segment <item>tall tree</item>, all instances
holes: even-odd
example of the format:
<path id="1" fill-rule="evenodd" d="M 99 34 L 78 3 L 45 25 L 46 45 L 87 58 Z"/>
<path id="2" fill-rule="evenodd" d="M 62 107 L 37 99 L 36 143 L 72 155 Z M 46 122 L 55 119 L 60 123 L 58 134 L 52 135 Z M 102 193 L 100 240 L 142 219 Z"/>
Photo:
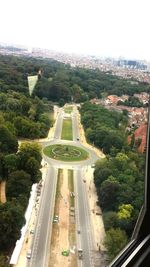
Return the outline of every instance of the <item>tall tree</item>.
<path id="1" fill-rule="evenodd" d="M 32 183 L 31 180 L 31 176 L 29 174 L 22 170 L 18 170 L 9 174 L 8 179 L 6 186 L 6 194 L 9 199 L 16 198 L 23 194 L 29 196 L 29 191 L 30 193 Z"/>
<path id="2" fill-rule="evenodd" d="M 104 241 L 104 245 L 106 246 L 109 258 L 110 261 L 114 259 L 117 254 L 124 248 L 128 241 L 127 236 L 125 232 L 125 231 L 118 229 L 120 228 L 113 229 L 115 228 L 112 228 L 106 232 L 106 236 Z"/>
<path id="3" fill-rule="evenodd" d="M 17 239 L 19 239 L 21 232 L 20 234 L 20 230 L 22 226 L 25 221 L 23 211 L 21 207 L 18 203 L 14 202 L 7 202 L 4 204 L 0 204 L 0 215 L 1 213 L 0 220 L 0 237 L 1 235 L 0 242 L 0 249 L 1 251 L 5 251 L 13 248 L 15 244 Z"/>
<path id="4" fill-rule="evenodd" d="M 5 125 L 0 125 L 0 151 L 4 153 L 12 153 L 17 152 L 18 146 L 17 138 L 11 133 Z"/>

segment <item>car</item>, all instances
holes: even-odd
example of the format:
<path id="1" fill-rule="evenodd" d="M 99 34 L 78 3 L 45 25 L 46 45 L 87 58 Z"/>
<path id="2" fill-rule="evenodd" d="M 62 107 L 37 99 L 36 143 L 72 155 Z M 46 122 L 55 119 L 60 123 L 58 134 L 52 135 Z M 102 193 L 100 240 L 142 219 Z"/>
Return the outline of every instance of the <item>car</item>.
<path id="1" fill-rule="evenodd" d="M 26 254 L 27 259 L 30 259 L 31 258 L 31 254 L 32 252 L 30 248 L 27 252 L 27 256 Z"/>
<path id="2" fill-rule="evenodd" d="M 53 219 L 53 223 L 58 223 L 59 221 L 59 216 L 57 215 L 55 215 Z"/>
<path id="3" fill-rule="evenodd" d="M 53 223 L 58 223 L 58 220 L 54 219 L 53 218 Z"/>
<path id="4" fill-rule="evenodd" d="M 83 250 L 82 249 L 78 249 L 78 256 L 79 260 L 82 260 L 83 258 Z"/>

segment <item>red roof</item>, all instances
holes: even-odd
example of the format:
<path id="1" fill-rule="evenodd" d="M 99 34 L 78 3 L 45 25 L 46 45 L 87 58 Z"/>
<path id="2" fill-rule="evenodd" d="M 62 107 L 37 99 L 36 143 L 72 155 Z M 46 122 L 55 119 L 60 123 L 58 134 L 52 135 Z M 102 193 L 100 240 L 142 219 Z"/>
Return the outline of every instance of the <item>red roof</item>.
<path id="1" fill-rule="evenodd" d="M 134 133 L 134 142 L 136 143 L 138 139 L 141 139 L 141 142 L 138 148 L 138 150 L 140 153 L 144 153 L 146 148 L 147 134 L 147 123 L 144 123 L 140 125 L 139 128 L 136 129 Z M 128 136 L 128 143 L 131 143 L 131 136 L 132 135 Z"/>
<path id="2" fill-rule="evenodd" d="M 120 99 L 121 98 L 115 95 L 110 95 L 106 97 L 108 98 L 106 99 L 109 99 L 112 103 L 116 104 Z"/>
<path id="3" fill-rule="evenodd" d="M 138 146 L 138 151 L 142 153 L 146 152 L 145 151 L 146 144 L 147 130 L 147 125 L 148 124 L 144 123 L 140 125 L 138 129 L 136 129 L 134 134 L 135 136 L 135 140 L 140 139 L 141 139 L 141 143 L 139 147 Z"/>

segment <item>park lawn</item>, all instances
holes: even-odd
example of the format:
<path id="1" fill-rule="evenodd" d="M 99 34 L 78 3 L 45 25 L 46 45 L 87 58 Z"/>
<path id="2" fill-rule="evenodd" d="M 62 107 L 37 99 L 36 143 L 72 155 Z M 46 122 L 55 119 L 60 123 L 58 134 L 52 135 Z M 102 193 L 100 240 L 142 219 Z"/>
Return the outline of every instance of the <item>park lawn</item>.
<path id="1" fill-rule="evenodd" d="M 89 153 L 83 149 L 79 147 L 69 145 L 65 145 L 55 144 L 57 145 L 52 145 L 45 147 L 43 151 L 47 156 L 56 160 L 66 161 L 67 162 L 80 161 L 85 160 L 89 157 Z"/>
<path id="2" fill-rule="evenodd" d="M 73 107 L 71 106 L 67 107 L 64 108 L 65 113 L 67 113 L 71 114 L 72 110 L 73 112 Z"/>
<path id="3" fill-rule="evenodd" d="M 68 119 L 63 120 L 63 124 L 61 136 L 61 139 L 66 140 L 73 140 L 72 125 L 72 121 L 70 118 Z"/>

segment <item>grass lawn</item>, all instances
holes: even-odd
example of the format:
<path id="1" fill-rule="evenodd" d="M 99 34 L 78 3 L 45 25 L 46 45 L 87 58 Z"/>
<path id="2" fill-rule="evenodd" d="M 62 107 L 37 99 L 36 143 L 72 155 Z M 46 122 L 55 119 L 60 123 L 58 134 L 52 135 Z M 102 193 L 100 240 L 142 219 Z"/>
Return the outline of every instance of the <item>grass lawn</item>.
<path id="1" fill-rule="evenodd" d="M 69 114 L 73 111 L 73 107 L 71 106 L 66 107 L 64 109 L 65 113 L 69 113 Z"/>
<path id="2" fill-rule="evenodd" d="M 73 140 L 72 127 L 72 120 L 70 119 L 65 119 L 64 121 L 63 119 L 63 124 L 61 136 L 61 139 L 66 140 Z"/>
<path id="3" fill-rule="evenodd" d="M 45 147 L 43 151 L 47 156 L 56 160 L 66 161 L 68 162 L 77 161 L 81 161 L 87 159 L 89 157 L 89 153 L 83 149 L 79 147 L 69 145 L 65 145 L 55 144 L 57 145 L 52 145 Z"/>

